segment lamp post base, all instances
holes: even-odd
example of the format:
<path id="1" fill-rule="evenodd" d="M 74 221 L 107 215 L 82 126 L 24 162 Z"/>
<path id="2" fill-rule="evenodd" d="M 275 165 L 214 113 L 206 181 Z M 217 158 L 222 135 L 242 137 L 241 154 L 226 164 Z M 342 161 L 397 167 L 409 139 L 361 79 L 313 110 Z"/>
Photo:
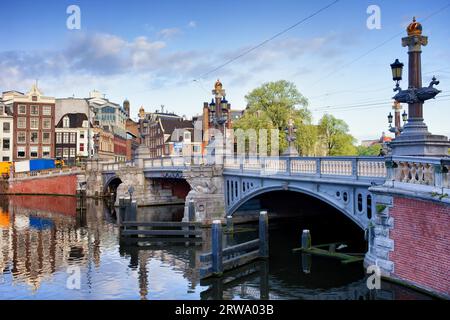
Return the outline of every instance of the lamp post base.
<path id="1" fill-rule="evenodd" d="M 296 148 L 292 146 L 291 146 L 283 152 L 282 156 L 293 157 L 299 156 L 299 154 Z"/>
<path id="2" fill-rule="evenodd" d="M 393 140 L 390 145 L 392 149 L 392 155 L 397 156 L 409 156 L 432 157 L 442 157 L 449 156 L 450 141 L 449 141 L 448 137 L 440 135 L 424 134 L 420 134 L 403 136 L 403 132 L 399 137 Z"/>

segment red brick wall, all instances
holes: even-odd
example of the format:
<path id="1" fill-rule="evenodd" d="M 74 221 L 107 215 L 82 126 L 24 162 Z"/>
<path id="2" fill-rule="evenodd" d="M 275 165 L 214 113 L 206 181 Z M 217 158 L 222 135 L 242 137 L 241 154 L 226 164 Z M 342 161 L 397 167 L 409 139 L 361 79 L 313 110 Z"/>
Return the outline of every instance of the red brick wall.
<path id="1" fill-rule="evenodd" d="M 51 177 L 30 179 L 21 181 L 17 181 L 10 184 L 8 193 L 20 193 L 43 194 L 49 194 L 72 195 L 76 195 L 77 185 L 77 175 L 63 175 L 65 176 Z"/>
<path id="2" fill-rule="evenodd" d="M 186 181 L 172 180 L 164 180 L 162 181 L 161 182 L 162 188 L 169 189 L 173 190 L 172 191 L 172 195 L 180 199 L 185 199 L 190 191 L 190 187 L 188 183 Z"/>
<path id="3" fill-rule="evenodd" d="M 9 200 L 12 205 L 18 207 L 22 208 L 26 208 L 36 210 L 48 211 L 49 212 L 67 215 L 76 216 L 77 198 L 73 197 L 62 197 L 40 196 L 11 196 Z"/>
<path id="4" fill-rule="evenodd" d="M 399 197 L 394 197 L 394 207 L 388 211 L 394 220 L 394 227 L 390 233 L 390 237 L 394 242 L 394 251 L 390 253 L 389 258 L 394 264 L 394 276 L 414 283 L 422 287 L 429 288 L 445 294 L 450 294 L 450 205 L 443 205 L 428 201 L 415 200 Z"/>

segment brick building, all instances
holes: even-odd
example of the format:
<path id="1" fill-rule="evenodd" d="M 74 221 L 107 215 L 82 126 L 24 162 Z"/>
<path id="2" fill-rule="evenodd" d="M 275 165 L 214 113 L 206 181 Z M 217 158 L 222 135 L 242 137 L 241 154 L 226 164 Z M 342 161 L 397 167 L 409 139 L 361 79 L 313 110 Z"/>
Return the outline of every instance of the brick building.
<path id="1" fill-rule="evenodd" d="M 86 160 L 89 155 L 88 147 L 94 145 L 91 137 L 91 143 L 88 142 L 88 137 L 89 123 L 86 114 L 82 113 L 70 113 L 62 116 L 55 129 L 55 134 L 56 138 L 55 140 L 56 150 L 55 154 L 57 159 L 63 159 L 70 164 L 74 164 L 77 162 Z"/>
<path id="2" fill-rule="evenodd" d="M 0 161 L 11 161 L 13 157 L 11 144 L 13 140 L 13 118 L 12 113 L 9 107 L 5 105 L 0 98 Z"/>
<path id="3" fill-rule="evenodd" d="M 13 120 L 12 156 L 14 161 L 19 160 L 26 160 L 36 158 L 55 158 L 55 145 L 54 141 L 55 131 L 54 121 L 55 117 L 55 98 L 43 96 L 35 84 L 27 94 L 16 91 L 3 92 L 3 100 L 5 105 L 9 107 L 12 112 Z"/>
<path id="4" fill-rule="evenodd" d="M 194 126 L 192 120 L 186 120 L 182 117 L 172 113 L 159 112 L 158 110 L 154 113 L 146 113 L 142 106 L 139 112 L 139 131 L 142 138 L 141 143 L 149 147 L 150 151 L 150 157 L 154 158 L 178 155 L 177 149 L 182 150 L 187 148 L 191 151 L 186 151 L 183 153 L 190 152 L 194 152 L 195 147 L 193 142 L 193 132 Z M 201 142 L 199 142 L 199 146 L 201 146 Z"/>

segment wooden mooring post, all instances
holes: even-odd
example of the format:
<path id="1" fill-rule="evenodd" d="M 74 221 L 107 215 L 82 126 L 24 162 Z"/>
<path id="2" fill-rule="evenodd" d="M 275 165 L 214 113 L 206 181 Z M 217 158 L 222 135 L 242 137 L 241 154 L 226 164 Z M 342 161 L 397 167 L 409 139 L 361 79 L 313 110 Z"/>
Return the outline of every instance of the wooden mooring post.
<path id="1" fill-rule="evenodd" d="M 223 272 L 223 234 L 222 225 L 220 220 L 214 220 L 212 226 L 212 270 L 215 275 L 221 275 Z"/>
<path id="2" fill-rule="evenodd" d="M 309 273 L 311 266 L 311 255 L 323 256 L 337 259 L 341 260 L 341 263 L 346 264 L 350 263 L 363 261 L 365 259 L 358 253 L 342 253 L 336 252 L 336 243 L 322 244 L 313 246 L 311 240 L 311 235 L 309 230 L 303 230 L 301 238 L 301 247 L 293 249 L 293 253 L 298 251 L 302 252 L 302 265 L 304 273 Z M 328 248 L 328 250 L 321 249 L 323 248 Z"/>
<path id="3" fill-rule="evenodd" d="M 249 263 L 260 258 L 268 258 L 269 254 L 268 235 L 268 216 L 266 211 L 262 211 L 260 214 L 259 223 L 259 238 L 243 243 L 229 247 L 223 248 L 223 238 L 224 232 L 222 226 L 222 222 L 218 220 L 213 221 L 212 228 L 212 241 L 211 252 L 200 255 L 200 261 L 203 265 L 200 269 L 200 277 L 203 279 L 212 276 L 220 276 L 226 271 L 231 270 Z"/>

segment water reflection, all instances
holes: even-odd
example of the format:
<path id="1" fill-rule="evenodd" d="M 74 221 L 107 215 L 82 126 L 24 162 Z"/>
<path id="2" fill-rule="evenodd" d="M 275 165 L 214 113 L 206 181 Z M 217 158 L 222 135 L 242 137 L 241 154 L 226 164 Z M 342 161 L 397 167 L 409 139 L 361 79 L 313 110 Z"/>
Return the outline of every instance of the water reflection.
<path id="1" fill-rule="evenodd" d="M 209 243 L 194 246 L 149 244 L 131 245 L 121 242 L 113 214 L 100 201 L 87 201 L 85 209 L 77 210 L 75 198 L 18 196 L 0 199 L 0 299 L 209 299 L 396 299 L 416 299 L 425 297 L 411 290 L 383 283 L 384 290 L 375 293 L 368 290 L 365 284 L 365 277 L 361 265 L 356 264 L 345 266 L 336 261 L 322 258 L 306 257 L 291 252 L 298 239 L 296 232 L 288 233 L 285 228 L 270 230 L 271 259 L 267 261 L 259 261 L 240 268 L 229 273 L 221 279 L 200 280 L 198 272 L 200 254 L 209 249 Z M 164 207 L 139 209 L 139 221 L 181 220 L 183 206 L 164 206 Z M 81 290 L 70 290 L 66 285 L 69 276 L 68 267 L 80 267 L 81 281 Z M 249 231 L 232 236 L 226 235 L 225 243 L 233 244 L 255 238 L 256 232 L 255 226 L 248 226 Z"/>

